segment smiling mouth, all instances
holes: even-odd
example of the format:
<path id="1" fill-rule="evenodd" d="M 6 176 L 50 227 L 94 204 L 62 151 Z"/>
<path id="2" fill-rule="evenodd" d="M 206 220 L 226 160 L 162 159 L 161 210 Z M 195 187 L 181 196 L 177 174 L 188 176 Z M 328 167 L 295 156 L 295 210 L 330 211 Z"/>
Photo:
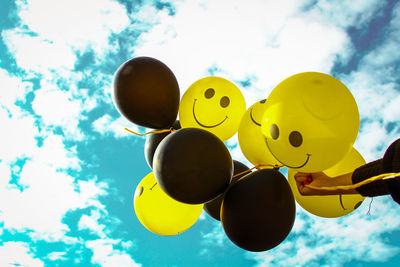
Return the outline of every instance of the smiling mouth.
<path id="1" fill-rule="evenodd" d="M 282 164 L 286 166 L 287 167 L 294 169 L 296 169 L 304 167 L 308 162 L 311 155 L 311 154 L 306 153 L 308 154 L 305 155 L 307 155 L 307 159 L 306 160 L 302 165 L 298 166 L 294 167 L 296 166 L 290 166 L 283 162 L 278 159 L 273 153 L 270 148 L 268 143 L 268 139 L 266 137 L 265 139 L 265 143 L 266 143 L 268 148 L 271 153 L 275 158 L 277 160 Z"/>
<path id="2" fill-rule="evenodd" d="M 192 111 L 195 120 L 199 125 L 205 128 L 212 128 L 216 127 L 220 125 L 228 119 L 228 116 L 225 117 L 220 123 L 213 125 L 205 125 L 199 122 L 200 121 L 196 118 L 195 111 L 195 106 L 197 99 L 194 99 L 193 109 L 193 113 Z"/>
<path id="3" fill-rule="evenodd" d="M 252 115 L 253 107 L 250 111 L 250 117 L 251 119 L 256 125 L 261 126 L 261 124 L 255 121 L 255 120 Z"/>

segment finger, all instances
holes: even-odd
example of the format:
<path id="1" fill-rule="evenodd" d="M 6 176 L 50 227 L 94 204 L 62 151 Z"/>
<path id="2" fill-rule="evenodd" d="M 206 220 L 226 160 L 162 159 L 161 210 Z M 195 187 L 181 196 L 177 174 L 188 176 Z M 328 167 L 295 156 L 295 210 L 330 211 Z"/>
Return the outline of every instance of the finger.
<path id="1" fill-rule="evenodd" d="M 306 182 L 302 181 L 303 182 L 296 181 L 296 183 L 299 193 L 301 194 L 305 193 L 303 192 L 308 190 L 307 189 L 305 186 Z"/>
<path id="2" fill-rule="evenodd" d="M 297 183 L 298 182 L 303 183 L 307 182 L 310 183 L 312 181 L 311 176 L 311 174 L 309 173 L 303 173 L 299 172 L 295 174 L 294 177 Z"/>
<path id="3" fill-rule="evenodd" d="M 312 194 L 311 190 L 309 188 L 305 187 L 304 183 L 297 183 L 299 193 L 304 196 L 306 196 Z"/>
<path id="4" fill-rule="evenodd" d="M 307 187 L 303 184 L 302 186 L 301 183 L 298 187 L 299 189 L 299 193 L 303 196 L 307 196 L 320 195 L 321 193 L 317 190 L 311 189 Z"/>

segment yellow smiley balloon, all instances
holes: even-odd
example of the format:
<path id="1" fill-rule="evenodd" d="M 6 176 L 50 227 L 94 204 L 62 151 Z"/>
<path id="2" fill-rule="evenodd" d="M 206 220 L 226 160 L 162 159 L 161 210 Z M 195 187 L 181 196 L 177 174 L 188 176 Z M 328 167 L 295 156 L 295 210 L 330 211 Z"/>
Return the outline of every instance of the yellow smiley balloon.
<path id="1" fill-rule="evenodd" d="M 183 232 L 192 226 L 198 219 L 202 211 L 204 204 L 195 205 L 185 204 L 177 201 L 168 196 L 159 186 L 156 181 L 154 174 L 152 172 L 145 176 L 136 188 L 134 199 L 134 207 L 136 215 L 142 225 L 152 232 L 161 235 L 176 235 Z"/>
<path id="2" fill-rule="evenodd" d="M 319 196 L 304 196 L 299 193 L 294 176 L 297 172 L 293 169 L 288 169 L 288 180 L 295 198 L 298 203 L 307 211 L 317 216 L 329 218 L 341 217 L 350 213 L 360 206 L 365 198 L 358 194 L 333 195 Z M 333 177 L 346 174 L 365 164 L 365 161 L 356 149 L 352 148 L 348 154 L 338 163 L 332 167 L 324 171 L 329 177 Z"/>
<path id="3" fill-rule="evenodd" d="M 266 105 L 266 101 L 269 101 L 265 99 L 255 103 L 246 111 L 241 120 L 238 131 L 238 139 L 241 150 L 246 158 L 255 166 L 264 165 L 281 165 L 272 155 L 266 146 L 265 139 L 261 132 L 261 123 L 262 117 L 265 111 Z"/>
<path id="4" fill-rule="evenodd" d="M 182 128 L 198 128 L 209 131 L 219 137 L 222 141 L 226 141 L 236 133 L 241 119 L 246 109 L 245 99 L 239 89 L 231 82 L 223 78 L 217 77 L 206 77 L 195 82 L 189 87 L 182 97 L 179 109 L 179 118 Z"/>
<path id="5" fill-rule="evenodd" d="M 357 137 L 359 126 L 359 114 L 357 105 L 353 96 L 346 86 L 334 77 L 326 74 L 314 72 L 306 72 L 291 76 L 280 83 L 273 90 L 268 98 L 267 106 L 263 116 L 261 129 L 268 147 L 270 151 L 279 162 L 288 167 L 304 172 L 316 172 L 324 170 L 334 165 L 347 154 L 352 147 Z"/>

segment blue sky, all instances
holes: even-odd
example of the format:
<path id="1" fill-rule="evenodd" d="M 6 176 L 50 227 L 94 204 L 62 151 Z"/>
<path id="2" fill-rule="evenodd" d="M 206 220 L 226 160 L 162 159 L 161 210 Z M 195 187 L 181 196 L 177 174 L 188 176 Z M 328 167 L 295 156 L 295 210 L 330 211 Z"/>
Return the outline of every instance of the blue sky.
<path id="1" fill-rule="evenodd" d="M 263 1 L 259 0 L 181 1 L 43 0 L 2 0 L 0 4 L 0 124 L 0 257 L 0 266 L 295 266 L 396 266 L 400 260 L 400 209 L 388 196 L 375 198 L 368 216 L 369 198 L 351 215 L 335 219 L 326 219 L 313 216 L 297 206 L 295 225 L 286 240 L 276 248 L 262 253 L 250 253 L 235 246 L 225 236 L 220 224 L 204 213 L 192 228 L 178 236 L 164 237 L 150 233 L 138 222 L 133 209 L 133 193 L 140 180 L 151 171 L 145 161 L 143 152 L 145 139 L 128 134 L 123 127 L 142 132 L 147 130 L 133 125 L 118 114 L 113 105 L 110 94 L 113 74 L 120 64 L 135 56 L 152 56 L 166 63 L 176 75 L 182 95 L 192 82 L 209 75 L 221 76 L 237 84 L 244 94 L 248 108 L 256 101 L 266 98 L 275 85 L 292 74 L 307 71 L 317 71 L 331 74 L 346 84 L 353 94 L 359 107 L 361 123 L 355 147 L 368 162 L 382 157 L 386 147 L 400 135 L 400 89 L 399 85 L 400 3 L 396 1 L 368 0 L 346 1 Z M 234 159 L 247 163 L 234 137 L 226 142 Z"/>

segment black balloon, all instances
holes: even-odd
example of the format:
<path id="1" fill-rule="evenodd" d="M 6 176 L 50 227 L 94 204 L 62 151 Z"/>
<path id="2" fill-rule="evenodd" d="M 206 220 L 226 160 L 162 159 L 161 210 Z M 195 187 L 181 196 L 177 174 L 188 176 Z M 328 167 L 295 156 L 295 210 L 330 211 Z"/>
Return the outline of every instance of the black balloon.
<path id="1" fill-rule="evenodd" d="M 192 128 L 184 128 L 170 134 L 161 141 L 155 153 L 153 160 L 153 171 L 157 181 L 161 188 L 171 197 L 178 201 L 189 204 L 198 204 L 208 202 L 224 192 L 231 182 L 233 166 L 232 159 L 228 150 L 222 141 L 215 135 L 205 130 Z"/>
<path id="2" fill-rule="evenodd" d="M 170 132 L 163 132 L 165 133 L 160 133 L 150 134 L 147 136 L 144 149 L 145 157 L 146 161 L 150 168 L 152 168 L 152 163 L 155 151 L 159 144 Z M 180 129 L 181 127 L 179 120 L 176 120 L 172 126 L 173 129 L 176 130 Z"/>
<path id="3" fill-rule="evenodd" d="M 382 167 L 383 173 L 400 172 L 400 139 L 398 139 L 389 146 L 385 152 L 382 162 Z M 389 179 L 384 181 L 388 190 L 394 201 L 396 201 L 400 206 L 400 177 L 395 179 Z"/>
<path id="4" fill-rule="evenodd" d="M 180 95 L 178 83 L 173 73 L 165 64 L 158 60 L 150 57 L 136 57 L 122 64 L 115 73 L 113 95 L 114 104 L 120 113 L 129 120 L 138 125 L 150 128 L 159 129 L 165 129 L 170 127 L 176 119 L 178 111 Z"/>
<path id="5" fill-rule="evenodd" d="M 204 205 L 204 210 L 212 217 L 217 220 L 220 220 L 220 215 L 221 205 L 225 194 L 223 194 L 208 202 Z M 247 166 L 240 162 L 235 160 L 233 160 L 234 167 L 233 176 L 234 176 L 231 181 L 231 184 L 247 174 L 249 173 L 247 173 L 234 177 L 238 174 L 246 171 L 250 169 Z"/>
<path id="6" fill-rule="evenodd" d="M 272 169 L 263 169 L 247 175 L 231 185 L 225 195 L 221 210 L 221 221 L 225 232 L 229 239 L 238 246 L 246 250 L 258 252 L 271 249 L 278 245 L 285 239 L 292 229 L 295 217 L 295 201 L 289 185 L 285 177 L 279 171 Z"/>

